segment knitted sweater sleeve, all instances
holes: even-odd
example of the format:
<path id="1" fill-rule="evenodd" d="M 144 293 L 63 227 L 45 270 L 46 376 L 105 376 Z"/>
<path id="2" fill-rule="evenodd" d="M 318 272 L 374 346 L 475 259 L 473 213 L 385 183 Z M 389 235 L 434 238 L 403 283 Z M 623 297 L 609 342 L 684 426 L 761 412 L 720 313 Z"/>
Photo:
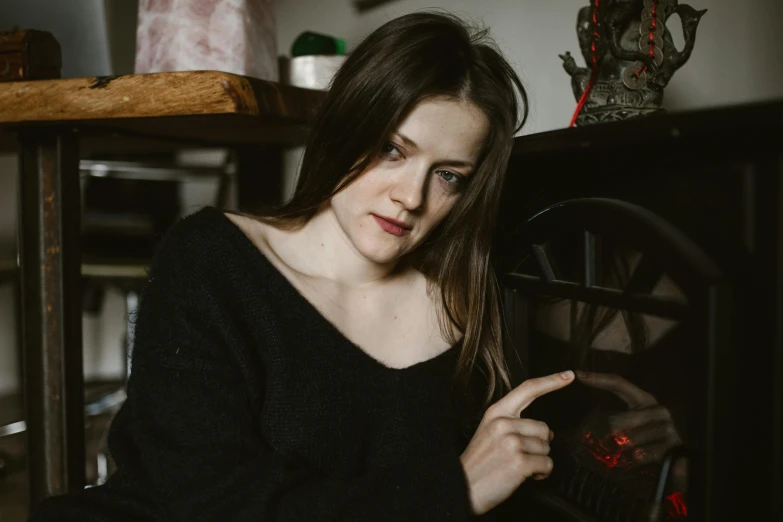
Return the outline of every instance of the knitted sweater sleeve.
<path id="1" fill-rule="evenodd" d="M 219 298 L 220 262 L 199 260 L 200 250 L 189 233 L 165 240 L 153 265 L 150 282 L 142 300 L 136 327 L 137 334 L 127 401 L 114 421 L 109 442 L 118 467 L 116 484 L 110 488 L 112 497 L 123 497 L 122 488 L 140 488 L 166 520 L 187 521 L 278 521 L 282 522 L 357 521 L 460 521 L 472 519 L 465 476 L 457 456 L 433 454 L 427 462 L 407 463 L 396 468 L 370 469 L 360 476 L 341 478 L 314 472 L 297 459 L 276 453 L 262 438 L 250 407 L 246 380 L 237 361 L 248 354 L 236 353 L 238 331 L 231 323 L 225 299 Z M 128 491 L 125 499 L 139 496 L 138 491 Z"/>

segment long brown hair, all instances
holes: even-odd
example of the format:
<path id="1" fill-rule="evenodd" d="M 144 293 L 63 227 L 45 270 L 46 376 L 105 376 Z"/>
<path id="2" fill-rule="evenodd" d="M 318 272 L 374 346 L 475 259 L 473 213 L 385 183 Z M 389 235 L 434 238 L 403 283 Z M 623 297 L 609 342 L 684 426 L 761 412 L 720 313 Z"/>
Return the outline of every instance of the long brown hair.
<path id="1" fill-rule="evenodd" d="M 490 262 L 490 246 L 513 137 L 527 119 L 527 95 L 520 80 L 484 29 L 473 28 L 455 16 L 441 12 L 421 11 L 391 20 L 369 35 L 349 56 L 334 78 L 309 135 L 295 193 L 288 203 L 258 217 L 279 226 L 294 227 L 303 225 L 334 195 L 364 172 L 379 154 L 385 141 L 409 111 L 423 99 L 435 97 L 469 101 L 482 110 L 490 120 L 490 130 L 477 167 L 450 213 L 417 251 L 421 258 L 420 268 L 429 281 L 440 288 L 443 310 L 439 321 L 444 337 L 454 344 L 454 327 L 463 337 L 456 377 L 466 387 L 478 362 L 488 381 L 486 403 L 501 395 L 511 386 L 503 355 L 498 284 Z"/>

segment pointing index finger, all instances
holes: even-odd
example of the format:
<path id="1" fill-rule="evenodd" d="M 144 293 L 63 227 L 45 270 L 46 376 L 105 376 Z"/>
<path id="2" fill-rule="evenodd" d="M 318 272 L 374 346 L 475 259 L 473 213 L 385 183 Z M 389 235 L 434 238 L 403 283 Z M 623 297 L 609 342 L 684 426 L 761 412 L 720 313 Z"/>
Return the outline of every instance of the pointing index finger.
<path id="1" fill-rule="evenodd" d="M 524 382 L 512 390 L 495 404 L 494 408 L 499 414 L 517 417 L 536 399 L 546 394 L 563 388 L 574 381 L 574 374 L 571 370 L 542 377 L 529 379 Z"/>

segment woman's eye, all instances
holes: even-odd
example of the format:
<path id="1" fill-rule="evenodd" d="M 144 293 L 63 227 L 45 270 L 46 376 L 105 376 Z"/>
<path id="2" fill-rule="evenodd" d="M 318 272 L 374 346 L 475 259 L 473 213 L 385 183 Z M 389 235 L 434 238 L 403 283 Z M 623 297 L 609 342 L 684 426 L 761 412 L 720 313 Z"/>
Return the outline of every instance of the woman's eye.
<path id="1" fill-rule="evenodd" d="M 448 183 L 452 183 L 455 184 L 460 182 L 462 177 L 459 175 L 449 171 L 439 171 L 438 174 L 442 179 Z"/>
<path id="2" fill-rule="evenodd" d="M 392 142 L 388 142 L 382 146 L 381 153 L 382 157 L 389 159 L 394 159 L 402 155 L 400 151 Z"/>

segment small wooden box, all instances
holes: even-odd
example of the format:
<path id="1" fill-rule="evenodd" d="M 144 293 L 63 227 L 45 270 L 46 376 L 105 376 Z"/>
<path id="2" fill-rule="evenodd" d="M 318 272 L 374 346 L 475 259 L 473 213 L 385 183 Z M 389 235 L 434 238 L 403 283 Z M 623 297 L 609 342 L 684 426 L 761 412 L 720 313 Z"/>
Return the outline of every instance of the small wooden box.
<path id="1" fill-rule="evenodd" d="M 32 30 L 21 30 L 12 32 L 0 33 L 0 82 L 59 78 L 61 74 L 61 48 L 54 36 L 48 32 Z"/>

